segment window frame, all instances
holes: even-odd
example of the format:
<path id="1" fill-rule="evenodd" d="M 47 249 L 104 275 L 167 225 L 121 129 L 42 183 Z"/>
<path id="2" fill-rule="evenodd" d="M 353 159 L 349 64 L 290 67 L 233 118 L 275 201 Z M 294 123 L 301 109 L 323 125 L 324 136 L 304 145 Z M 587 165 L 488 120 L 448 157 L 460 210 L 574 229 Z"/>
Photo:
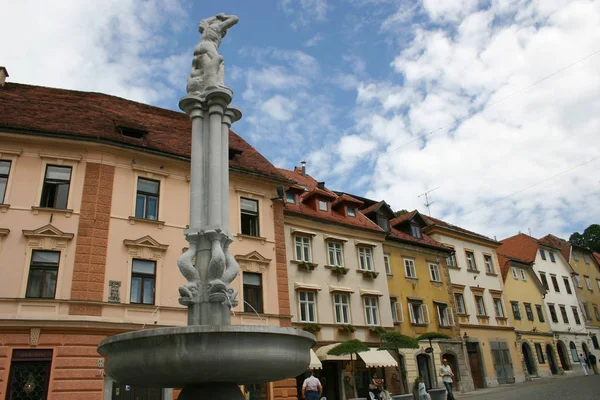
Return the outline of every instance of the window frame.
<path id="1" fill-rule="evenodd" d="M 431 262 L 428 262 L 428 267 L 429 271 L 430 279 L 433 282 L 442 283 L 440 270 L 439 268 L 439 264 Z M 436 280 L 434 274 L 437 274 L 437 278 Z M 434 267 L 433 269 L 431 268 Z"/>
<path id="2" fill-rule="evenodd" d="M 567 294 L 572 294 L 572 291 L 570 285 L 570 281 L 568 277 L 563 276 L 563 281 Z"/>
<path id="3" fill-rule="evenodd" d="M 333 266 L 337 266 L 344 267 L 343 244 L 337 241 L 333 240 L 327 240 L 327 251 L 328 265 Z M 334 258 L 339 258 L 339 260 L 332 260 L 332 254 Z M 334 261 L 334 263 L 331 262 Z M 336 262 L 339 261 L 339 263 Z"/>
<path id="4" fill-rule="evenodd" d="M 539 251 L 540 255 L 542 259 L 543 260 L 547 260 L 546 253 L 545 255 L 545 250 L 540 248 Z"/>
<path id="5" fill-rule="evenodd" d="M 548 307 L 552 323 L 559 323 L 558 319 L 558 315 L 556 312 L 555 305 L 552 303 L 548 303 Z"/>
<path id="6" fill-rule="evenodd" d="M 157 268 L 157 260 L 146 259 L 135 257 L 137 258 L 132 258 L 131 271 L 130 281 L 129 296 L 129 304 L 144 305 L 155 305 L 156 301 Z M 154 264 L 154 273 L 152 274 L 138 272 L 134 272 L 134 266 L 136 261 L 150 262 Z M 146 279 L 150 279 L 153 280 L 152 291 L 152 303 L 148 303 L 144 302 L 145 284 Z M 141 278 L 140 292 L 139 296 L 140 296 L 141 301 L 133 301 L 133 287 L 134 277 Z"/>
<path id="7" fill-rule="evenodd" d="M 246 197 L 240 196 L 240 207 L 239 205 L 240 213 L 240 234 L 253 237 L 260 237 L 260 201 L 257 199 L 253 199 Z M 255 234 L 252 234 L 252 229 L 250 229 L 250 233 L 244 233 L 244 225 L 243 221 L 244 215 L 248 216 L 253 218 L 255 222 L 254 224 Z M 256 203 L 256 212 L 249 210 L 245 210 L 242 204 L 244 200 Z"/>
<path id="8" fill-rule="evenodd" d="M 429 325 L 430 321 L 429 313 L 427 305 L 420 301 L 410 300 L 408 301 L 409 311 L 409 316 L 411 324 L 416 325 Z M 417 307 L 420 312 L 417 315 L 423 319 L 423 322 L 418 322 L 415 313 L 415 307 Z M 427 316 L 427 318 L 424 317 Z"/>
<path id="9" fill-rule="evenodd" d="M 557 278 L 557 276 L 553 274 L 550 275 L 550 276 L 553 286 L 554 289 L 556 293 L 560 293 L 560 289 L 559 284 Z"/>
<path id="10" fill-rule="evenodd" d="M 493 300 L 494 309 L 496 314 L 496 318 L 506 318 L 506 316 L 504 312 L 503 306 L 501 298 L 497 297 L 494 297 Z"/>
<path id="11" fill-rule="evenodd" d="M 592 306 L 594 309 L 594 313 L 597 321 L 600 321 L 600 310 L 597 304 L 592 304 Z"/>
<path id="12" fill-rule="evenodd" d="M 589 291 L 593 291 L 593 287 L 591 283 L 590 277 L 584 275 L 584 280 Z"/>
<path id="13" fill-rule="evenodd" d="M 356 208 L 352 206 L 348 206 L 346 209 L 346 212 L 347 216 L 354 217 L 356 217 Z"/>
<path id="14" fill-rule="evenodd" d="M 333 292 L 334 320 L 336 324 L 351 324 L 352 322 L 351 312 L 350 305 L 350 295 L 347 293 L 339 293 Z M 344 314 L 344 308 L 346 311 L 346 319 L 343 318 Z M 346 304 L 341 300 L 346 299 Z"/>
<path id="15" fill-rule="evenodd" d="M 543 350 L 540 343 L 534 342 L 534 346 L 536 350 L 537 360 L 538 358 L 538 363 L 543 364 L 545 364 L 545 360 Z"/>
<path id="16" fill-rule="evenodd" d="M 589 253 L 583 252 L 584 261 L 586 264 L 590 264 L 591 260 L 590 256 L 587 254 Z"/>
<path id="17" fill-rule="evenodd" d="M 25 298 L 40 299 L 55 299 L 58 285 L 58 281 L 60 265 L 61 252 L 54 250 L 32 249 L 30 256 L 28 276 L 25 294 Z M 41 262 L 37 264 L 34 264 L 34 254 L 39 252 L 40 253 L 53 253 L 58 254 L 58 260 L 55 267 L 53 263 L 47 263 Z M 56 279 L 55 279 L 52 297 L 47 296 L 43 296 L 45 284 L 45 276 L 47 271 L 55 271 L 56 275 Z M 32 282 L 32 271 L 37 271 L 42 270 L 42 276 L 39 291 L 39 296 L 34 296 L 30 295 L 30 285 Z"/>
<path id="18" fill-rule="evenodd" d="M 524 303 L 524 307 L 526 315 L 528 321 L 535 321 L 535 318 L 532 307 L 531 308 L 531 303 Z"/>
<path id="19" fill-rule="evenodd" d="M 453 326 L 454 322 L 453 321 L 452 313 L 451 309 L 448 304 L 444 303 L 434 303 L 435 308 L 438 315 L 438 323 L 439 327 L 443 328 L 447 328 Z M 447 324 L 443 324 L 443 319 L 447 319 Z"/>
<path id="20" fill-rule="evenodd" d="M 456 306 L 457 306 L 457 313 L 460 315 L 468 315 L 466 305 L 464 298 L 464 293 L 454 293 Z M 460 309 L 459 304 L 463 305 L 462 306 L 462 311 L 464 312 L 460 312 Z M 460 296 L 460 302 L 458 296 Z"/>
<path id="21" fill-rule="evenodd" d="M 523 268 L 520 268 L 519 271 L 520 277 L 522 281 L 527 281 L 527 279 L 525 271 Z"/>
<path id="22" fill-rule="evenodd" d="M 296 204 L 296 195 L 293 191 L 289 191 L 289 189 L 285 194 L 285 202 L 288 204 Z"/>
<path id="23" fill-rule="evenodd" d="M 386 274 L 390 276 L 393 275 L 392 273 L 390 257 L 390 253 L 384 253 L 383 258 L 384 256 L 384 267 Z"/>
<path id="24" fill-rule="evenodd" d="M 415 259 L 406 257 L 408 258 L 403 258 L 403 262 L 405 271 L 405 276 L 406 278 L 417 279 L 416 268 L 415 263 Z M 408 273 L 410 268 L 411 269 L 413 274 L 411 275 Z M 408 260 L 408 265 L 407 263 Z"/>
<path id="25" fill-rule="evenodd" d="M 312 239 L 310 236 L 297 234 L 294 237 L 294 249 L 295 261 L 304 262 L 312 262 Z M 301 253 L 302 257 L 298 257 L 298 247 L 299 245 L 298 240 L 301 239 L 300 248 L 301 246 Z M 305 250 L 308 249 L 308 259 L 305 259 L 306 254 Z"/>
<path id="26" fill-rule="evenodd" d="M 0 192 L 0 204 L 5 204 L 6 197 L 7 191 L 8 193 L 10 175 L 13 163 L 12 160 L 2 159 L 0 159 L 0 164 L 3 163 L 8 163 L 8 172 L 6 173 L 0 173 L 0 179 L 6 179 L 4 186 L 3 192 Z"/>
<path id="27" fill-rule="evenodd" d="M 374 271 L 373 254 L 373 248 L 366 246 L 357 246 L 358 258 L 359 269 L 362 271 Z"/>
<path id="28" fill-rule="evenodd" d="M 476 307 L 476 312 L 478 317 L 488 317 L 487 311 L 485 305 L 485 303 L 483 295 L 479 295 L 475 294 L 474 296 Z M 483 309 L 483 314 L 481 313 L 480 312 L 478 299 L 481 299 L 481 305 Z"/>
<path id="29" fill-rule="evenodd" d="M 581 325 L 581 320 L 578 312 L 578 308 L 575 306 L 571 306 L 571 307 L 575 322 L 577 325 Z"/>
<path id="30" fill-rule="evenodd" d="M 574 250 L 572 252 L 574 260 L 576 261 L 580 261 L 579 260 L 578 252 Z"/>
<path id="31" fill-rule="evenodd" d="M 260 314 L 264 313 L 264 295 L 263 274 L 259 273 L 252 272 L 246 271 L 242 271 L 242 285 L 244 305 L 244 312 L 249 312 L 253 313 L 255 312 Z M 254 284 L 246 283 L 244 279 L 246 275 L 254 275 L 259 277 L 260 282 L 258 285 Z M 254 291 L 258 294 L 259 304 L 246 304 L 250 302 L 251 296 L 247 296 L 247 292 L 251 290 Z"/>
<path id="32" fill-rule="evenodd" d="M 550 259 L 552 263 L 556 263 L 556 256 L 555 258 L 554 252 L 549 251 L 551 252 L 549 252 Z"/>
<path id="33" fill-rule="evenodd" d="M 159 221 L 159 211 L 161 184 L 161 180 L 149 179 L 144 177 L 138 176 L 136 187 L 135 216 L 135 218 L 144 219 L 154 221 Z M 157 193 L 153 193 L 144 191 L 139 189 L 140 181 L 142 180 L 158 184 L 157 185 Z M 156 197 L 156 218 L 148 218 L 148 197 Z M 144 200 L 143 215 L 139 216 L 137 212 L 138 208 L 138 196 L 144 196 Z"/>
<path id="34" fill-rule="evenodd" d="M 484 254 L 483 256 L 484 258 L 484 262 L 486 273 L 491 274 L 495 274 L 495 270 L 492 256 L 488 254 Z"/>
<path id="35" fill-rule="evenodd" d="M 298 310 L 299 308 L 298 317 L 299 322 L 306 323 L 317 323 L 318 319 L 317 310 L 317 294 L 313 291 L 298 291 Z M 313 312 L 314 320 L 310 320 L 310 311 L 311 307 Z M 302 319 L 302 311 L 305 307 L 305 313 L 306 319 Z M 303 301 L 302 297 L 303 293 L 305 295 L 305 299 Z M 310 296 L 313 299 L 309 299 Z"/>
<path id="36" fill-rule="evenodd" d="M 70 195 L 71 183 L 73 179 L 73 171 L 74 167 L 71 165 L 60 165 L 49 163 L 45 164 L 45 171 L 43 176 L 41 193 L 40 198 L 39 207 L 42 208 L 59 209 L 64 210 L 69 209 L 69 201 Z M 48 201 L 43 199 L 48 197 L 47 186 L 51 184 L 55 185 L 66 184 L 68 185 L 65 203 L 64 207 L 57 207 L 57 197 L 55 192 L 55 197 L 52 206 L 48 206 Z M 70 169 L 69 180 L 57 179 L 51 179 L 51 183 L 47 182 L 48 180 L 48 172 L 50 167 L 65 169 Z"/>
<path id="37" fill-rule="evenodd" d="M 563 323 L 568 324 L 569 324 L 569 320 L 567 312 L 566 307 L 565 305 L 559 305 L 559 307 L 563 321 Z"/>
<path id="38" fill-rule="evenodd" d="M 515 301 L 511 301 L 511 307 L 513 315 L 513 318 L 520 321 L 522 319 L 521 316 L 519 302 Z"/>
<path id="39" fill-rule="evenodd" d="M 329 209 L 328 202 L 325 200 L 319 199 L 318 202 L 318 210 L 320 211 L 327 212 Z"/>
<path id="40" fill-rule="evenodd" d="M 365 324 L 368 326 L 381 326 L 381 321 L 379 313 L 379 298 L 375 296 L 363 296 L 363 307 L 365 315 Z M 369 323 L 369 315 L 371 318 L 371 323 Z M 374 304 L 366 304 L 371 301 Z"/>
<path id="41" fill-rule="evenodd" d="M 475 257 L 475 252 L 471 250 L 466 250 L 465 248 L 465 256 L 467 268 L 468 271 L 472 271 L 476 272 L 478 271 L 476 262 Z M 473 257 L 469 257 L 470 254 Z M 471 263 L 468 262 L 471 261 Z"/>
<path id="42" fill-rule="evenodd" d="M 511 272 L 514 279 L 517 280 L 519 279 L 518 275 L 518 271 L 516 267 L 515 266 L 511 266 Z"/>
<path id="43" fill-rule="evenodd" d="M 542 305 L 536 304 L 535 307 L 536 307 L 536 311 L 538 316 L 538 320 L 543 323 L 545 322 L 545 318 Z"/>
<path id="44" fill-rule="evenodd" d="M 403 313 L 402 304 L 398 299 L 396 296 L 390 296 L 390 304 L 392 312 L 392 319 L 394 323 L 400 323 L 404 322 L 404 318 Z"/>
<path id="45" fill-rule="evenodd" d="M 579 289 L 583 288 L 583 283 L 582 285 L 581 279 L 579 275 L 580 274 L 574 274 L 573 277 L 574 282 L 576 287 L 581 288 Z"/>
<path id="46" fill-rule="evenodd" d="M 541 281 L 544 288 L 549 292 L 550 288 L 548 283 L 546 273 L 544 272 L 539 272 L 540 277 L 540 281 Z"/>
<path id="47" fill-rule="evenodd" d="M 411 236 L 415 237 L 413 238 L 421 239 L 423 238 L 421 228 L 418 224 L 414 223 L 412 223 L 410 224 L 411 228 Z"/>

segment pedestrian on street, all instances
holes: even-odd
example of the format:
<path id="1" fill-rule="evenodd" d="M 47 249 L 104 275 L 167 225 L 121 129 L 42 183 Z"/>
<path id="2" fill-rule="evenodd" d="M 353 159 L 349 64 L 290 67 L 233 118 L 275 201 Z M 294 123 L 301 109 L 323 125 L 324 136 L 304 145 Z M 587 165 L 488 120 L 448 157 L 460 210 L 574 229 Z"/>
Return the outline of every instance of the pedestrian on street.
<path id="1" fill-rule="evenodd" d="M 580 353 L 579 358 L 580 365 L 581 365 L 584 371 L 584 373 L 587 377 L 589 375 L 588 370 L 587 361 L 586 357 L 584 357 L 582 353 Z"/>
<path id="2" fill-rule="evenodd" d="M 307 400 L 317 400 L 321 397 L 322 391 L 322 387 L 321 383 L 318 378 L 314 377 L 313 372 L 309 370 L 309 376 L 304 380 L 302 388 L 302 393 L 303 397 Z"/>
<path id="3" fill-rule="evenodd" d="M 597 361 L 596 356 L 592 353 L 591 353 L 588 358 L 588 360 L 593 370 L 595 375 L 599 375 L 598 369 L 597 366 Z"/>
<path id="4" fill-rule="evenodd" d="M 431 400 L 431 398 L 428 392 L 427 391 L 423 376 L 419 378 L 418 391 L 418 400 Z"/>
<path id="5" fill-rule="evenodd" d="M 447 400 L 455 400 L 453 393 L 453 387 L 452 387 L 454 375 L 451 368 L 448 364 L 448 360 L 443 358 L 443 365 L 441 366 L 439 374 L 442 378 L 443 383 L 447 391 Z"/>

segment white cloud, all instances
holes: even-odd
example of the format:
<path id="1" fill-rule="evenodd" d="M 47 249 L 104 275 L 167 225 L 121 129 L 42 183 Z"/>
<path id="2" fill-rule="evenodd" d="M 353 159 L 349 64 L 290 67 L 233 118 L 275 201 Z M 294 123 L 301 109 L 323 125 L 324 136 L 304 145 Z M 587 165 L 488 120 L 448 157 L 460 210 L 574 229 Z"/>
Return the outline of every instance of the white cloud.
<path id="1" fill-rule="evenodd" d="M 261 105 L 262 111 L 266 113 L 271 117 L 279 121 L 287 121 L 292 118 L 293 114 L 297 107 L 295 102 L 283 96 L 279 95 L 275 95 Z"/>
<path id="2" fill-rule="evenodd" d="M 121 0 L 103 1 L 101 8 L 94 2 L 79 1 L 45 2 L 23 0 L 6 3 L 3 7 L 3 21 L 0 25 L 0 36 L 8 39 L 3 41 L 2 63 L 9 69 L 11 81 L 56 87 L 103 92 L 144 102 L 157 102 L 173 92 L 169 85 L 181 78 L 180 86 L 184 88 L 185 76 L 189 70 L 188 61 L 183 64 L 181 54 L 170 53 L 163 36 L 165 28 L 167 32 L 180 29 L 179 21 L 185 20 L 185 14 L 177 0 L 151 0 L 147 1 Z M 173 68 L 185 73 L 173 75 Z M 161 51 L 166 52 L 164 56 L 159 55 Z"/>
<path id="3" fill-rule="evenodd" d="M 279 0 L 279 7 L 287 14 L 291 15 L 293 18 L 291 25 L 292 29 L 296 30 L 300 28 L 304 28 L 316 21 L 320 22 L 325 20 L 328 12 L 332 8 L 326 0 Z"/>
<path id="4" fill-rule="evenodd" d="M 307 47 L 312 47 L 317 46 L 323 39 L 324 41 L 324 35 L 321 33 L 317 33 L 304 43 L 304 45 Z"/>

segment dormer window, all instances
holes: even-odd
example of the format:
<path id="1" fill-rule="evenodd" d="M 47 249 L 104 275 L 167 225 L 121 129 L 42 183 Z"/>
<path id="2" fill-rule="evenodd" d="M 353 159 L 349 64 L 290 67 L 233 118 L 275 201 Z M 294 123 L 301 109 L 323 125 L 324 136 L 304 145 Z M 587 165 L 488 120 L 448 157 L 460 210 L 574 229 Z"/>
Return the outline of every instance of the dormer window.
<path id="1" fill-rule="evenodd" d="M 356 209 L 353 207 L 347 207 L 347 215 L 350 216 L 355 217 L 356 215 Z"/>
<path id="2" fill-rule="evenodd" d="M 318 200 L 319 210 L 324 211 L 328 211 L 328 202 L 324 200 Z"/>
<path id="3" fill-rule="evenodd" d="M 416 224 L 411 224 L 411 233 L 413 237 L 420 239 L 422 238 L 422 234 L 420 226 L 419 226 Z"/>
<path id="4" fill-rule="evenodd" d="M 377 224 L 383 229 L 387 231 L 389 231 L 389 222 L 387 218 L 386 217 L 382 215 L 378 215 L 377 218 Z"/>
<path id="5" fill-rule="evenodd" d="M 135 124 L 124 122 L 115 121 L 115 127 L 117 131 L 122 135 L 126 137 L 138 139 L 141 139 L 149 132 L 143 127 Z"/>
<path id="6" fill-rule="evenodd" d="M 295 203 L 295 197 L 296 197 L 294 192 L 289 191 L 287 192 L 286 193 L 286 203 L 296 204 Z"/>

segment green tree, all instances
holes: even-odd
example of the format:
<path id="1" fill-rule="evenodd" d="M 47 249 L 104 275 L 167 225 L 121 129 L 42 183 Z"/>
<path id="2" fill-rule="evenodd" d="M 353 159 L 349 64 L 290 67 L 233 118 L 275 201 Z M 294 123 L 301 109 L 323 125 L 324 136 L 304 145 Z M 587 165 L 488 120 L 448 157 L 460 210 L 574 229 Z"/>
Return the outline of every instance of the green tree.
<path id="1" fill-rule="evenodd" d="M 358 339 L 354 339 L 342 343 L 334 347 L 328 351 L 329 355 L 339 356 L 350 355 L 351 359 L 351 372 L 354 395 L 354 398 L 358 398 L 356 383 L 354 361 L 353 355 L 357 354 L 361 352 L 370 351 L 369 347 L 359 340 Z"/>
<path id="2" fill-rule="evenodd" d="M 409 213 L 409 211 L 405 209 L 404 209 L 394 212 L 395 217 L 398 217 Z"/>
<path id="3" fill-rule="evenodd" d="M 398 361 L 398 365 L 396 368 L 400 377 L 401 388 L 401 392 L 408 393 L 408 388 L 404 386 L 408 384 L 405 381 L 407 372 L 402 370 L 401 360 L 402 360 L 399 349 L 404 348 L 415 349 L 419 348 L 419 344 L 417 340 L 413 338 L 394 331 L 388 331 L 380 336 L 382 341 L 380 348 L 382 350 L 390 350 L 395 354 Z"/>
<path id="4" fill-rule="evenodd" d="M 576 246 L 584 247 L 596 252 L 600 252 L 600 224 L 592 224 L 583 231 L 583 234 L 576 232 L 571 235 L 569 239 L 569 242 Z"/>

